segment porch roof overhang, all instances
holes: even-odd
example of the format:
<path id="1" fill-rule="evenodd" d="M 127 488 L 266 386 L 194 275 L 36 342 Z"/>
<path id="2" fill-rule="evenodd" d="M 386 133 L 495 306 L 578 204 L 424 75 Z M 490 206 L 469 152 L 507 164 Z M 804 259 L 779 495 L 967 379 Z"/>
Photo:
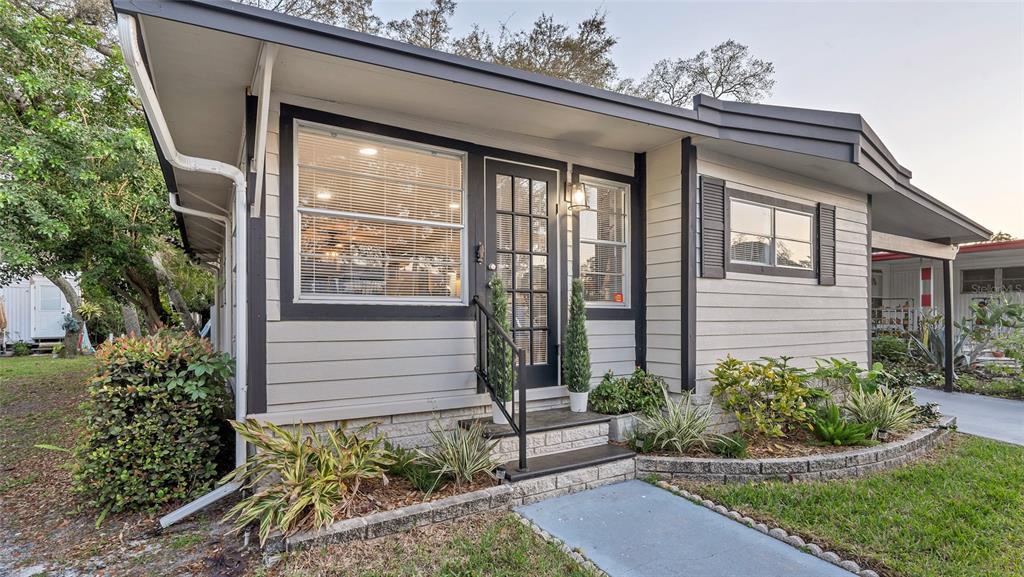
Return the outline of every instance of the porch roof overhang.
<path id="1" fill-rule="evenodd" d="M 990 231 L 910 184 L 911 171 L 901 166 L 859 114 L 718 101 L 701 95 L 691 111 L 502 66 L 486 63 L 222 0 L 180 2 L 113 0 L 115 12 L 136 15 L 142 27 L 147 64 L 175 140 L 186 153 L 239 164 L 246 119 L 242 97 L 252 84 L 262 44 L 278 45 L 271 91 L 487 131 L 492 134 L 524 135 L 563 143 L 638 153 L 682 137 L 694 136 L 705 149 L 872 195 L 874 230 L 920 239 L 944 238 L 951 243 L 988 239 Z M 215 177 L 179 172 L 165 165 L 164 172 L 170 190 L 178 192 L 182 205 L 208 210 L 213 205 L 227 209 L 229 189 Z M 219 253 L 223 241 L 198 218 L 183 216 L 183 228 L 195 252 Z"/>

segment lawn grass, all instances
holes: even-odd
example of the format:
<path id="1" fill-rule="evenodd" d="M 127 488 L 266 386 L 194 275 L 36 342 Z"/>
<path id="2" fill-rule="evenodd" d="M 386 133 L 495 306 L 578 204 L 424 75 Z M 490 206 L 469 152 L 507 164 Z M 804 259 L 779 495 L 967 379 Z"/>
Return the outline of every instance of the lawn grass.
<path id="1" fill-rule="evenodd" d="M 933 458 L 914 465 L 856 480 L 790 484 L 775 482 L 741 485 L 703 485 L 696 488 L 697 493 L 758 519 L 770 522 L 864 562 L 866 566 L 891 576 L 914 577 L 1024 577 L 1024 447 L 957 434 L 952 444 Z"/>
<path id="2" fill-rule="evenodd" d="M 582 567 L 558 547 L 543 540 L 509 513 L 489 513 L 412 530 L 408 532 L 370 541 L 331 545 L 293 554 L 285 558 L 270 574 L 275 577 L 311 577 L 323 575 L 343 575 L 355 577 L 405 577 L 422 576 L 447 577 L 596 577 L 595 573 Z"/>

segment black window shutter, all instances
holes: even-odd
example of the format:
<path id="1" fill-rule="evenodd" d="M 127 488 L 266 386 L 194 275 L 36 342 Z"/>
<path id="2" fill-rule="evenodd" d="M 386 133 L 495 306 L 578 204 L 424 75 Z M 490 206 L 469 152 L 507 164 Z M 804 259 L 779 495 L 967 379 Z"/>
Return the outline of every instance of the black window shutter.
<path id="1" fill-rule="evenodd" d="M 726 221 L 726 203 L 725 184 L 724 180 L 710 177 L 701 176 L 701 227 L 702 231 L 701 256 L 702 276 L 706 278 L 725 278 Z"/>
<path id="2" fill-rule="evenodd" d="M 818 212 L 818 257 L 819 285 L 834 286 L 836 282 L 836 249 L 835 220 L 836 206 L 819 203 Z"/>

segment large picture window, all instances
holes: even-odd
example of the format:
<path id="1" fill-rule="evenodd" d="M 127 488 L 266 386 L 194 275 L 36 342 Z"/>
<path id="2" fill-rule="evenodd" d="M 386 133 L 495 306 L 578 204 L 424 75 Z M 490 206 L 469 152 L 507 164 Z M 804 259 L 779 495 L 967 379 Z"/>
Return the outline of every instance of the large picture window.
<path id="1" fill-rule="evenodd" d="M 630 189 L 628 184 L 585 176 L 580 179 L 586 192 L 589 209 L 579 213 L 579 248 L 580 272 L 585 288 L 585 299 L 590 305 L 628 308 L 629 233 L 628 229 L 629 217 L 628 213 Z"/>
<path id="2" fill-rule="evenodd" d="M 296 148 L 297 288 L 300 300 L 408 304 L 458 304 L 464 302 L 463 281 L 465 274 L 465 155 L 459 152 L 377 137 L 356 132 L 299 122 L 296 127 Z"/>
<path id="3" fill-rule="evenodd" d="M 810 271 L 814 270 L 814 218 L 813 213 L 732 198 L 729 205 L 730 237 L 730 262 L 738 264 Z"/>

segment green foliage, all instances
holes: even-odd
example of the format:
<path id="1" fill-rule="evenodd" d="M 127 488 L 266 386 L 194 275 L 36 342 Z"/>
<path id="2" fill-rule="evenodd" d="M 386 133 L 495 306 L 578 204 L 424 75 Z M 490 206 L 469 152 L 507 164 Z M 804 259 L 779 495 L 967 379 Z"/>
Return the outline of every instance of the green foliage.
<path id="1" fill-rule="evenodd" d="M 857 423 L 848 421 L 843 418 L 839 406 L 829 401 L 811 417 L 811 431 L 823 442 L 837 446 L 863 444 L 873 433 L 876 426 L 872 423 Z"/>
<path id="2" fill-rule="evenodd" d="M 844 405 L 845 410 L 855 422 L 872 425 L 875 429 L 893 432 L 899 432 L 909 429 L 914 422 L 918 412 L 914 404 L 914 398 L 912 390 L 908 388 L 902 388 L 890 389 L 886 387 L 880 387 L 873 392 L 856 390 L 850 392 Z"/>
<path id="3" fill-rule="evenodd" d="M 636 442 L 642 446 L 648 446 L 655 450 L 669 451 L 681 453 L 697 445 L 707 449 L 710 442 L 718 437 L 708 431 L 714 411 L 710 404 L 694 406 L 689 395 L 684 393 L 679 402 L 672 402 L 666 389 L 663 393 L 665 402 L 665 410 L 639 416 L 636 437 L 640 440 Z"/>
<path id="4" fill-rule="evenodd" d="M 874 363 L 871 369 L 865 371 L 854 361 L 837 358 L 831 358 L 827 360 L 821 359 L 814 359 L 817 367 L 811 376 L 818 381 L 829 391 L 833 394 L 840 393 L 844 394 L 850 390 L 865 390 L 872 391 L 877 388 L 879 380 L 884 373 L 882 364 L 878 362 Z"/>
<path id="5" fill-rule="evenodd" d="M 190 335 L 166 331 L 146 338 L 123 338 L 105 344 L 96 353 L 97 373 L 88 384 L 88 401 L 83 405 L 85 430 L 75 450 L 73 489 L 91 505 L 107 512 L 130 510 L 153 511 L 169 503 L 185 500 L 208 490 L 218 475 L 217 461 L 224 444 L 224 422 L 230 402 L 225 383 L 233 370 L 229 356 L 214 351 L 209 342 Z"/>
<path id="6" fill-rule="evenodd" d="M 888 365 L 883 373 L 879 375 L 878 384 L 889 388 L 918 387 L 933 388 L 941 385 L 944 380 L 943 374 L 922 366 L 918 366 L 906 361 Z"/>
<path id="7" fill-rule="evenodd" d="M 388 451 L 393 455 L 394 463 L 388 468 L 387 472 L 389 476 L 404 478 L 418 490 L 428 494 L 443 485 L 442 476 L 434 472 L 431 467 L 424 463 L 417 451 L 403 448 L 386 441 L 385 445 Z"/>
<path id="8" fill-rule="evenodd" d="M 761 362 L 743 362 L 728 356 L 711 371 L 715 384 L 712 388 L 712 394 L 726 410 L 731 411 L 737 418 L 743 431 L 748 434 L 758 433 L 771 437 L 784 437 L 788 432 L 807 425 L 815 413 L 814 402 L 829 395 L 826 391 L 808 386 L 809 374 L 805 371 L 788 365 L 788 358 L 763 358 Z"/>
<path id="9" fill-rule="evenodd" d="M 17 341 L 12 344 L 12 351 L 14 356 L 27 356 L 31 354 L 31 347 L 30 343 L 23 341 Z"/>
<path id="10" fill-rule="evenodd" d="M 1024 329 L 1016 328 L 1008 332 L 995 338 L 993 344 L 997 349 L 1003 351 L 1006 357 L 1015 360 L 1019 364 L 1024 365 Z"/>
<path id="11" fill-rule="evenodd" d="M 601 414 L 618 415 L 634 412 L 652 414 L 660 410 L 665 404 L 664 392 L 666 385 L 663 378 L 648 373 L 637 367 L 630 377 L 616 378 L 610 370 L 604 377 L 601 382 L 589 395 L 589 405 L 591 410 Z"/>
<path id="12" fill-rule="evenodd" d="M 344 512 L 364 481 L 373 479 L 387 481 L 386 469 L 393 464 L 393 458 L 385 446 L 383 438 L 370 439 L 364 438 L 372 424 L 364 426 L 352 433 L 346 432 L 344 426 L 318 434 L 300 424 L 290 431 L 269 423 L 248 420 L 244 422 L 231 421 L 232 427 L 255 448 L 255 454 L 242 466 L 225 476 L 222 482 L 240 480 L 248 494 L 226 513 L 225 520 L 234 520 L 236 532 L 252 524 L 257 525 L 261 546 L 274 529 L 288 535 L 302 529 L 321 528 L 331 523 L 339 513 Z"/>
<path id="13" fill-rule="evenodd" d="M 872 339 L 872 353 L 874 361 L 881 361 L 886 363 L 905 361 L 909 352 L 909 347 L 906 341 L 898 336 L 889 334 L 882 334 Z"/>
<path id="14" fill-rule="evenodd" d="M 592 372 L 586 326 L 586 309 L 584 295 L 584 286 L 581 278 L 573 279 L 568 324 L 566 331 L 562 357 L 563 381 L 570 392 L 589 392 Z"/>
<path id="15" fill-rule="evenodd" d="M 945 334 L 944 329 L 933 324 L 924 325 L 919 335 L 910 334 L 910 351 L 913 358 L 934 370 L 942 370 L 945 365 Z M 953 358 L 954 368 L 958 370 L 968 367 L 972 364 L 965 351 L 965 345 L 971 332 L 969 319 L 965 319 L 958 324 L 960 330 L 956 332 L 953 344 Z"/>
<path id="16" fill-rule="evenodd" d="M 476 476 L 482 474 L 492 475 L 498 464 L 490 455 L 499 442 L 484 438 L 482 426 L 478 423 L 474 423 L 468 428 L 456 427 L 450 430 L 431 428 L 435 448 L 429 451 L 419 451 L 423 463 L 438 476 L 449 478 L 459 485 L 471 483 Z"/>
<path id="17" fill-rule="evenodd" d="M 514 351 L 502 337 L 500 333 L 488 324 L 488 377 L 499 398 L 504 401 L 512 400 L 513 396 L 515 373 L 514 369 L 515 355 Z M 510 317 L 508 297 L 501 278 L 495 274 L 488 283 L 490 290 L 489 302 L 496 322 L 507 334 L 511 334 Z"/>
<path id="18" fill-rule="evenodd" d="M 733 458 L 738 459 L 747 458 L 748 440 L 741 435 L 726 435 L 712 442 L 709 448 L 712 452 L 726 458 Z"/>

